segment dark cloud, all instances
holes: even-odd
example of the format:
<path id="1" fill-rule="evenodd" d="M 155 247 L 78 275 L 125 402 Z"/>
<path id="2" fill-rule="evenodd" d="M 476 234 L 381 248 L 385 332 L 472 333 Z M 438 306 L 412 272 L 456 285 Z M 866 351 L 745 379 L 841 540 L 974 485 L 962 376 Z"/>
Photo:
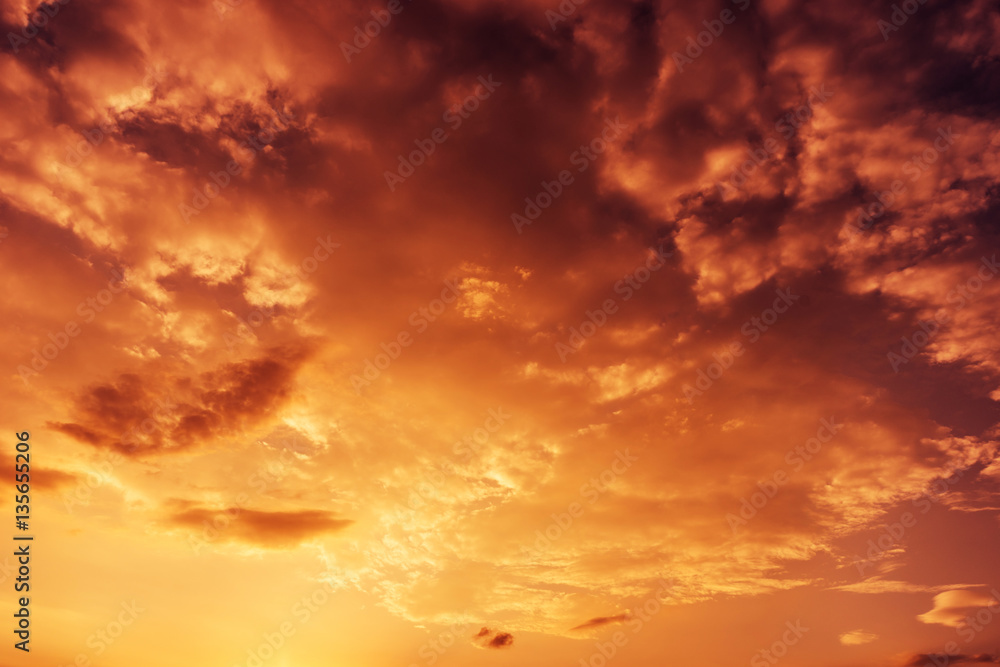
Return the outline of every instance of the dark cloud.
<path id="1" fill-rule="evenodd" d="M 49 467 L 44 467 L 32 464 L 29 471 L 31 488 L 37 491 L 57 491 L 79 483 L 84 477 L 80 474 Z M 13 457 L 0 456 L 0 467 L 6 470 L 15 468 L 15 461 Z M 16 463 L 23 463 L 22 460 Z"/>
<path id="2" fill-rule="evenodd" d="M 36 467 L 31 469 L 31 483 L 33 488 L 37 490 L 50 491 L 57 491 L 63 488 L 76 484 L 81 480 L 81 476 L 77 474 L 60 470 L 49 468 L 40 468 Z"/>
<path id="3" fill-rule="evenodd" d="M 960 654 L 951 654 L 933 653 L 931 654 L 916 654 L 909 661 L 905 663 L 904 667 L 929 667 L 962 664 L 1000 664 L 1000 658 L 985 654 L 970 655 Z"/>
<path id="4" fill-rule="evenodd" d="M 135 61 L 142 59 L 142 53 L 123 28 L 131 12 L 127 3 L 115 1 L 75 0 L 71 2 L 53 2 L 41 3 L 36 11 L 25 16 L 19 25 L 0 25 L 5 38 L 0 45 L 0 51 L 11 53 L 20 60 L 39 70 L 40 76 L 48 66 L 63 69 L 85 58 L 109 61 L 125 58 Z M 9 32 L 21 37 L 34 34 L 26 43 L 14 42 L 6 37 Z M 43 24 L 36 31 L 28 24 L 34 15 L 36 24 Z"/>
<path id="5" fill-rule="evenodd" d="M 217 539 L 228 541 L 238 541 L 267 547 L 280 548 L 295 546 L 310 538 L 342 530 L 351 525 L 353 521 L 340 518 L 329 512 L 317 510 L 279 511 L 261 511 L 235 507 L 212 509 L 201 507 L 192 507 L 172 513 L 167 521 L 175 525 L 194 529 L 200 535 L 206 525 L 213 526 L 218 533 Z"/>
<path id="6" fill-rule="evenodd" d="M 599 627 L 606 625 L 621 623 L 629 619 L 629 613 L 625 613 L 606 617 L 596 617 L 589 620 L 584 623 L 570 629 L 574 631 L 583 630 Z"/>
<path id="7" fill-rule="evenodd" d="M 168 371 L 155 378 L 158 369 L 151 367 L 149 375 L 122 374 L 114 381 L 92 387 L 76 399 L 77 422 L 51 422 L 49 426 L 87 444 L 132 455 L 178 451 L 229 433 L 239 432 L 267 419 L 268 414 L 289 396 L 295 372 L 308 356 L 304 349 L 271 349 L 261 358 L 223 364 L 216 369 L 189 376 L 172 374 Z"/>
<path id="8" fill-rule="evenodd" d="M 102 437 L 99 433 L 78 424 L 72 423 L 50 422 L 49 426 L 60 432 L 67 434 L 79 441 L 96 446 L 102 442 Z"/>
<path id="9" fill-rule="evenodd" d="M 474 637 L 475 643 L 480 647 L 490 649 L 499 649 L 511 647 L 515 639 L 512 634 L 505 632 L 494 631 L 487 627 L 483 627 Z"/>

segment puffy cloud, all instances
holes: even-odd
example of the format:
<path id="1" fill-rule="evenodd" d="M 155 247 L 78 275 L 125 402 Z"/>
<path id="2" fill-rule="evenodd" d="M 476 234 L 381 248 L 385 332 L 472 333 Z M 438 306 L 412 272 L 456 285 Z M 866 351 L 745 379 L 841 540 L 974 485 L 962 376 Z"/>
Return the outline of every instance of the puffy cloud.
<path id="1" fill-rule="evenodd" d="M 992 595 L 982 592 L 961 589 L 947 591 L 937 594 L 934 598 L 934 608 L 918 617 L 921 622 L 929 624 L 939 624 L 956 628 L 962 625 L 967 617 L 975 614 L 977 610 L 984 608 L 997 608 L 1000 603 L 1000 593 L 993 591 Z"/>
<path id="2" fill-rule="evenodd" d="M 861 630 L 855 630 L 844 633 L 839 636 L 839 640 L 841 644 L 850 646 L 853 645 L 863 645 L 875 641 L 879 635 Z"/>
<path id="3" fill-rule="evenodd" d="M 491 630 L 489 627 L 483 627 L 474 637 L 475 644 L 481 648 L 496 649 L 508 648 L 513 645 L 514 637 L 509 633 Z"/>

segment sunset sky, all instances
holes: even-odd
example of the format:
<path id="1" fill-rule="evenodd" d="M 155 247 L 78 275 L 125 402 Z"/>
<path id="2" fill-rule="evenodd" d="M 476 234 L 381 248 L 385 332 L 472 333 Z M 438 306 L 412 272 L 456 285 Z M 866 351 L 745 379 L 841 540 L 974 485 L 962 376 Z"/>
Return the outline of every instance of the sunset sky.
<path id="1" fill-rule="evenodd" d="M 823 1 L 787 0 L 385 0 L 318 3 L 299 0 L 56 0 L 0 0 L 0 363 L 4 369 L 2 465 L 12 472 L 17 432 L 31 432 L 31 653 L 14 649 L 14 546 L 0 554 L 1 667 L 766 667 L 913 667 L 1000 664 L 1000 5 L 994 0 Z M 14 480 L 5 471 L 0 506 L 14 544 Z"/>

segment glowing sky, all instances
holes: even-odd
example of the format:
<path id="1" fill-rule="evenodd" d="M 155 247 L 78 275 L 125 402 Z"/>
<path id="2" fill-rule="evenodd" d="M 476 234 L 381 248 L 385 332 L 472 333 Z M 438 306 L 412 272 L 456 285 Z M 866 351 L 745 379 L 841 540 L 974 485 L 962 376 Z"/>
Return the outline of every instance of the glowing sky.
<path id="1" fill-rule="evenodd" d="M 319 3 L 296 0 L 68 0 L 47 5 L 4 0 L 0 10 L 0 254 L 3 465 L 13 465 L 14 432 L 31 431 L 34 541 L 31 655 L 2 646 L 0 665 L 128 667 L 694 666 L 912 667 L 1000 663 L 1000 338 L 1000 126 L 1000 15 L 996 1 L 908 2 L 436 0 Z M 5 619 L 14 607 L 10 555 L 0 561 Z M 13 489 L 0 492 L 4 516 L 13 516 Z"/>

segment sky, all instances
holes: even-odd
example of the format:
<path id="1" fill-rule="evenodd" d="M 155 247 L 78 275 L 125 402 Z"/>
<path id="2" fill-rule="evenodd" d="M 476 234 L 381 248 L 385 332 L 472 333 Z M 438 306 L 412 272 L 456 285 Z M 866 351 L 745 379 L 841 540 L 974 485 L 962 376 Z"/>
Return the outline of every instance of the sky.
<path id="1" fill-rule="evenodd" d="M 1000 664 L 1000 348 L 1000 226 L 1000 6 L 983 0 L 925 1 L 384 0 L 317 3 L 294 0 L 60 0 L 47 4 L 2 0 L 0 13 L 0 333 L 2 466 L 13 469 L 19 433 L 30 433 L 30 652 L 15 648 L 17 556 L 0 556 L 5 667 L 424 667 L 663 666 L 913 667 Z M 14 538 L 14 481 L 0 496 Z"/>

